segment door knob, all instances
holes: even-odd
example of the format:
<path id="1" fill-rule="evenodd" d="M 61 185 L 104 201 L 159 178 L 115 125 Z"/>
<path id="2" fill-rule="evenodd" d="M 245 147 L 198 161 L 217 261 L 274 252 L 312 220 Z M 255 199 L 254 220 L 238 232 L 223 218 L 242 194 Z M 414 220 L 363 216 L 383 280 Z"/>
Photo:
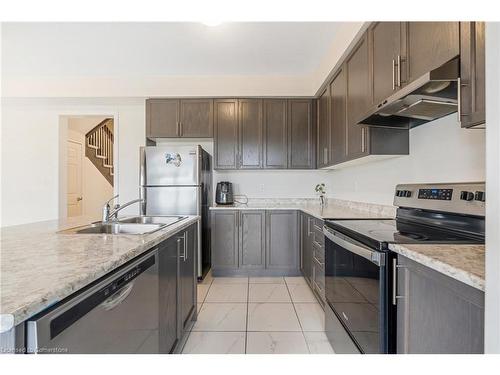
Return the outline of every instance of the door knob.
<path id="1" fill-rule="evenodd" d="M 77 202 L 84 200 L 83 199 L 83 197 L 78 197 L 76 198 Z"/>

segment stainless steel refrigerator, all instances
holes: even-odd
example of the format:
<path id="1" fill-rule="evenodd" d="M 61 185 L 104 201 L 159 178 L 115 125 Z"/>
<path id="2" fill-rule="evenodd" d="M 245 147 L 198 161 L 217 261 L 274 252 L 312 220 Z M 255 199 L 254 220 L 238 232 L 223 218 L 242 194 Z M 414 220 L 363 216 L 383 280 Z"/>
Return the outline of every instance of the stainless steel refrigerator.
<path id="1" fill-rule="evenodd" d="M 198 277 L 203 278 L 211 267 L 210 231 L 209 216 L 208 210 L 212 202 L 212 179 L 211 156 L 197 144 L 192 146 L 156 146 L 140 147 L 140 196 L 146 200 L 141 207 L 141 215 L 199 215 L 201 220 L 198 226 Z"/>

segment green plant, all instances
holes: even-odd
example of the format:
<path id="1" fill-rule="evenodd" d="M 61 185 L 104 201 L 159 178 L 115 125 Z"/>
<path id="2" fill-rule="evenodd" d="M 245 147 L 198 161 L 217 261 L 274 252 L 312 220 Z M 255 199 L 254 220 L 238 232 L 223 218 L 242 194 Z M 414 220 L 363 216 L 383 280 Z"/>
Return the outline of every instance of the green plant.
<path id="1" fill-rule="evenodd" d="M 317 184 L 315 188 L 315 192 L 322 196 L 326 195 L 325 183 L 320 183 L 318 184 Z"/>

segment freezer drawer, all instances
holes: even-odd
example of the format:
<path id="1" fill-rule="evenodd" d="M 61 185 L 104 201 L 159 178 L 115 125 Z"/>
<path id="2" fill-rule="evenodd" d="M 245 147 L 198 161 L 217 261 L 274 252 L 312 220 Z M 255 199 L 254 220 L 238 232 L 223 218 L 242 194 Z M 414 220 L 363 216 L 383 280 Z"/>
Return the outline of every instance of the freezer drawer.
<path id="1" fill-rule="evenodd" d="M 150 147 L 143 147 L 140 149 L 141 167 L 141 178 L 140 185 L 145 186 L 186 185 L 200 185 L 200 170 L 199 163 L 201 148 L 198 146 L 186 146 L 182 147 L 176 146 L 152 146 Z"/>
<path id="2" fill-rule="evenodd" d="M 141 198 L 145 199 L 144 211 L 142 213 L 146 215 L 201 215 L 201 188 L 198 186 L 185 186 L 181 187 L 173 186 L 165 186 L 163 187 L 145 187 L 141 188 Z"/>
<path id="3" fill-rule="evenodd" d="M 157 249 L 146 255 L 105 279 L 52 310 L 27 322 L 27 350 L 32 353 L 87 353 L 91 354 L 122 353 L 159 353 L 159 315 L 158 262 Z"/>

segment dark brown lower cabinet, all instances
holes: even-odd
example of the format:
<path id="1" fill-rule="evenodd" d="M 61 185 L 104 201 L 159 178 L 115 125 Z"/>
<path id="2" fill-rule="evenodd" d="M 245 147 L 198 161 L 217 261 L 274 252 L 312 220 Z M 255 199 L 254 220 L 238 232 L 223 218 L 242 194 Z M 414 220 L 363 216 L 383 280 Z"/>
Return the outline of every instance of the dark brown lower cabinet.
<path id="1" fill-rule="evenodd" d="M 239 210 L 220 210 L 220 211 L 211 211 L 211 232 L 212 266 L 213 273 L 227 269 L 231 270 L 239 268 L 238 252 L 239 246 Z"/>
<path id="2" fill-rule="evenodd" d="M 460 282 L 398 254 L 397 283 L 397 353 L 434 354 L 451 354 L 484 353 L 484 292 Z"/>
<path id="3" fill-rule="evenodd" d="M 240 240 L 239 249 L 239 268 L 254 269 L 261 269 L 265 268 L 265 248 L 266 244 L 265 239 L 266 230 L 265 221 L 265 211 L 241 210 L 239 217 L 239 236 Z"/>
<path id="4" fill-rule="evenodd" d="M 316 295 L 319 302 L 324 305 L 325 303 L 325 275 L 324 260 L 325 256 L 324 251 L 324 236 L 322 230 L 323 224 L 322 220 L 301 212 L 301 250 L 300 254 L 301 264 L 301 272 L 312 290 Z"/>
<path id="5" fill-rule="evenodd" d="M 197 274 L 195 261 L 197 245 L 197 226 L 194 224 L 177 236 L 176 243 L 179 249 L 179 305 L 179 312 L 180 316 L 179 325 L 181 336 L 187 333 L 190 328 L 190 319 L 196 311 L 196 302 Z"/>
<path id="6" fill-rule="evenodd" d="M 193 224 L 186 229 L 178 233 L 161 243 L 158 248 L 159 278 L 159 345 L 161 353 L 170 353 L 179 351 L 182 342 L 186 339 L 192 322 L 197 316 L 196 310 L 197 302 L 196 284 L 197 276 L 196 268 L 197 230 L 197 224 Z"/>
<path id="7" fill-rule="evenodd" d="M 302 212 L 301 212 L 300 216 L 301 218 L 300 222 L 301 226 L 301 241 L 300 262 L 300 266 L 301 272 L 304 277 L 309 284 L 312 285 L 312 244 L 310 227 L 312 218 L 308 215 Z"/>
<path id="8" fill-rule="evenodd" d="M 159 245 L 158 256 L 159 270 L 159 348 L 161 353 L 169 353 L 173 352 L 178 342 L 180 329 L 178 315 L 178 292 L 179 288 L 178 271 L 178 253 L 177 238 L 171 237 Z"/>
<path id="9" fill-rule="evenodd" d="M 290 271 L 298 270 L 299 246 L 298 219 L 298 212 L 289 210 L 269 210 L 266 214 L 266 239 L 267 243 L 266 250 L 266 269 L 292 270 Z"/>
<path id="10" fill-rule="evenodd" d="M 211 210 L 212 236 L 212 272 L 214 276 L 235 275 L 274 276 L 294 276 L 299 274 L 299 251 L 298 212 L 289 210 L 224 210 Z"/>

